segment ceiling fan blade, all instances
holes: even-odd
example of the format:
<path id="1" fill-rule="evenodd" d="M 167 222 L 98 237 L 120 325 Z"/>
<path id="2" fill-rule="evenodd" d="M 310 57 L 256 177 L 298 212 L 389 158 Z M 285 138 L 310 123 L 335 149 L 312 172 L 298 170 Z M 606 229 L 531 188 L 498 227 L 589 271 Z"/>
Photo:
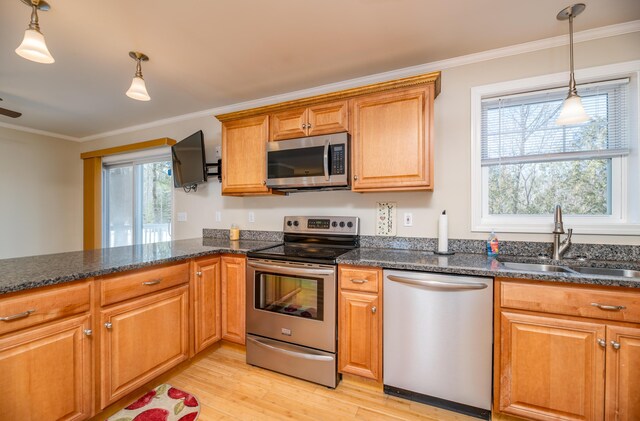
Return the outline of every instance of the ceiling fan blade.
<path id="1" fill-rule="evenodd" d="M 22 113 L 0 107 L 0 115 L 4 115 L 9 117 L 12 118 L 17 118 L 21 116 L 23 114 Z"/>

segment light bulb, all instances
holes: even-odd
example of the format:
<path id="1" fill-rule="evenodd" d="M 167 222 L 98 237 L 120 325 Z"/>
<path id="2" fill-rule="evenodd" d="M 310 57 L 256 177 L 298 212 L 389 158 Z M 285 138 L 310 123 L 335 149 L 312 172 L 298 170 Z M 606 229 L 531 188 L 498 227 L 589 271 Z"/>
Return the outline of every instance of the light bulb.
<path id="1" fill-rule="evenodd" d="M 127 96 L 133 99 L 141 101 L 149 101 L 150 97 L 147 91 L 145 83 L 143 78 L 137 76 L 133 78 L 133 79 L 130 87 L 126 93 Z"/>
<path id="2" fill-rule="evenodd" d="M 27 29 L 25 32 L 24 38 L 21 44 L 15 51 L 18 55 L 26 59 L 39 63 L 51 64 L 55 62 L 46 45 L 44 37 L 42 33 L 34 29 Z"/>
<path id="3" fill-rule="evenodd" d="M 564 125 L 577 124 L 589 121 L 589 117 L 585 111 L 581 101 L 581 97 L 576 94 L 570 94 L 565 100 L 560 114 L 556 122 L 557 125 Z"/>

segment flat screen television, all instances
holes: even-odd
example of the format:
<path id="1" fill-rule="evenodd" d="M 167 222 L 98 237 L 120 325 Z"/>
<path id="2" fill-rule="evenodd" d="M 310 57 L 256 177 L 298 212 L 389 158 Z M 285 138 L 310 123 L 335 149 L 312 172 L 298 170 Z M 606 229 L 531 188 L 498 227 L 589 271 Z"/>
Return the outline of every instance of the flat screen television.
<path id="1" fill-rule="evenodd" d="M 175 188 L 186 187 L 190 187 L 207 181 L 207 173 L 203 134 L 202 129 L 172 146 L 172 169 Z"/>

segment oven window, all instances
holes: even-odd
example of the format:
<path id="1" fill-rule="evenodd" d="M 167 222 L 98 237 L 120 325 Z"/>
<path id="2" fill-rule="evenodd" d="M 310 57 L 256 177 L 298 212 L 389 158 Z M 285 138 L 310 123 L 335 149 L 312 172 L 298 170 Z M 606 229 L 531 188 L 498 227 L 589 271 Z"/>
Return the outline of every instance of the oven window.
<path id="1" fill-rule="evenodd" d="M 323 162 L 324 147 L 309 147 L 305 148 L 268 152 L 268 179 L 282 178 L 301 177 L 324 176 L 324 160 Z"/>
<path id="2" fill-rule="evenodd" d="M 323 321 L 323 283 L 322 279 L 286 276 L 266 273 L 257 273 L 255 307 L 258 309 L 304 318 Z"/>

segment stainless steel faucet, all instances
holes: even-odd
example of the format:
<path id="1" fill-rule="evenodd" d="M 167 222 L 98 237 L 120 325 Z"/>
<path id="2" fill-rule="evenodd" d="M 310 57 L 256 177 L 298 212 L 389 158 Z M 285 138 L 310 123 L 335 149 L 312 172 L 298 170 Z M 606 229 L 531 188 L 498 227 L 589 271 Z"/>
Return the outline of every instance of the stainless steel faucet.
<path id="1" fill-rule="evenodd" d="M 552 260 L 561 260 L 565 252 L 570 248 L 571 244 L 572 229 L 568 229 L 568 233 L 565 239 L 561 243 L 561 234 L 565 233 L 563 226 L 562 215 L 562 210 L 560 205 L 556 205 L 555 209 L 554 220 L 554 229 L 551 233 L 554 235 L 552 252 Z"/>

